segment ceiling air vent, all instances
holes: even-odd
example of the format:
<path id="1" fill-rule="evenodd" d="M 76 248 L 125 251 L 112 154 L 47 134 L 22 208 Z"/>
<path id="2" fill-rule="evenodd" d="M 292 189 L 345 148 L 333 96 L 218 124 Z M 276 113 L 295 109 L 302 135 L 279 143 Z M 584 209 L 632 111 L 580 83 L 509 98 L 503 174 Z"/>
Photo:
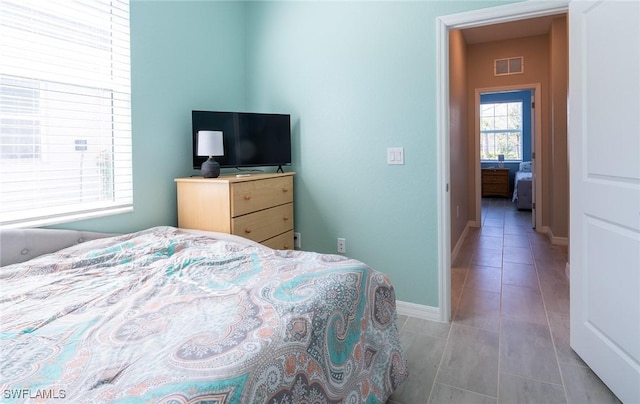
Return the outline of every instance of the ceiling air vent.
<path id="1" fill-rule="evenodd" d="M 494 75 L 496 76 L 516 74 L 522 74 L 524 71 L 524 66 L 523 57 L 512 57 L 514 58 L 498 59 L 494 60 Z"/>

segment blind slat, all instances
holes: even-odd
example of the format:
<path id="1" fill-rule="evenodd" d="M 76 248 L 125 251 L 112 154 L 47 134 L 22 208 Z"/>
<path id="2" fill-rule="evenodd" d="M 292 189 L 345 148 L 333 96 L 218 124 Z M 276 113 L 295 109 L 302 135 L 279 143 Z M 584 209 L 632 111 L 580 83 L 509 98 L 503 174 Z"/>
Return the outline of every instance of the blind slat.
<path id="1" fill-rule="evenodd" d="M 37 0 L 3 0 L 0 4 L 0 87 L 0 226 L 43 225 L 116 212 L 132 210 L 132 179 L 130 83 L 129 0 L 51 0 L 44 2 Z"/>

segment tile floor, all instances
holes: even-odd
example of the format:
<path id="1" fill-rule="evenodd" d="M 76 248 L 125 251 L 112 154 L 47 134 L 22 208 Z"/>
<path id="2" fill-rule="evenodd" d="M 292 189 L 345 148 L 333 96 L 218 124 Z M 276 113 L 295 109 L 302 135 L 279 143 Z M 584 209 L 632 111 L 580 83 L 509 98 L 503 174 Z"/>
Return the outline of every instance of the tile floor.
<path id="1" fill-rule="evenodd" d="M 485 198 L 483 202 L 482 228 L 470 230 L 452 267 L 452 321 L 449 325 L 400 315 L 401 340 L 409 361 L 410 377 L 390 398 L 387 404 L 451 403 L 554 403 L 599 404 L 620 402 L 569 346 L 569 284 L 565 274 L 567 248 L 550 244 L 547 235 L 537 233 L 532 229 L 530 212 L 518 211 L 508 199 Z"/>

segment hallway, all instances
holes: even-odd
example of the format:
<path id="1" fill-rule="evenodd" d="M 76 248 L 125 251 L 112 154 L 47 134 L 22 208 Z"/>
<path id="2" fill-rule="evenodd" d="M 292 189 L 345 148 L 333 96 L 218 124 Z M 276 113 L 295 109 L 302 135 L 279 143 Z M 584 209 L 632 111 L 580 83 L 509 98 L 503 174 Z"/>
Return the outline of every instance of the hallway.
<path id="1" fill-rule="evenodd" d="M 409 358 L 410 379 L 390 397 L 388 404 L 405 403 L 620 403 L 616 398 L 569 346 L 569 283 L 565 273 L 567 247 L 551 245 L 546 235 L 535 232 L 531 227 L 531 214 L 527 211 L 518 211 L 508 199 L 487 198 L 483 200 L 482 218 L 483 227 L 469 230 L 461 250 L 452 266 L 452 324 L 438 323 L 400 315 L 401 340 Z"/>

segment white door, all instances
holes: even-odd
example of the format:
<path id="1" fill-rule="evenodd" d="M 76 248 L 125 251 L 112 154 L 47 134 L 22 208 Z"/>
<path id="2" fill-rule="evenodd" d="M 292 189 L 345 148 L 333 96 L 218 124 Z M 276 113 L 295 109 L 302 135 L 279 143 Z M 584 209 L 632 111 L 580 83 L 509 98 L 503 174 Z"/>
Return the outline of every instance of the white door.
<path id="1" fill-rule="evenodd" d="M 569 6 L 570 91 L 569 99 L 570 220 L 571 316 L 571 346 L 624 403 L 640 403 L 640 1 L 572 1 Z"/>

